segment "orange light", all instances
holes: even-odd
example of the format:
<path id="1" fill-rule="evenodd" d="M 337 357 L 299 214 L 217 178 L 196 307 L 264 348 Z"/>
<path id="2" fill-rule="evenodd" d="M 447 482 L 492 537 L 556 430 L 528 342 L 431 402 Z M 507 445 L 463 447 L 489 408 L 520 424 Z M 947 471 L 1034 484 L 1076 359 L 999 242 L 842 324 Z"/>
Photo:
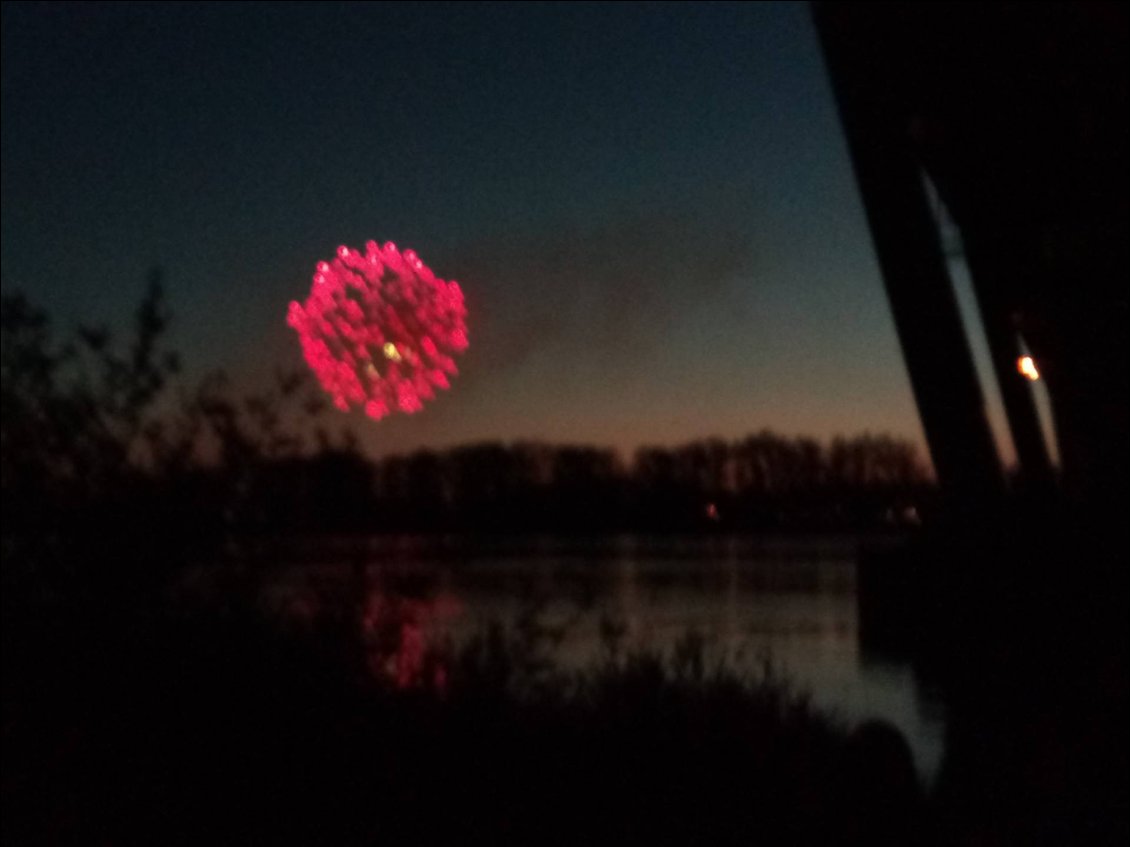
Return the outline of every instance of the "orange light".
<path id="1" fill-rule="evenodd" d="M 1036 381 L 1041 377 L 1032 356 L 1023 356 L 1018 359 L 1017 364 L 1018 372 L 1031 381 Z"/>

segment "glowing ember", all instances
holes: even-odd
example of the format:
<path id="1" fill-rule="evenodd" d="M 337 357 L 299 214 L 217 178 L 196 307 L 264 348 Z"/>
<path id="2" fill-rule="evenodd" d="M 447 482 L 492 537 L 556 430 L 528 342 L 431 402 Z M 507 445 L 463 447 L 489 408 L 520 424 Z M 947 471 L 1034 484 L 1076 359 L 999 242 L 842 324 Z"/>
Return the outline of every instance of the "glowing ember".
<path id="1" fill-rule="evenodd" d="M 1018 372 L 1031 381 L 1035 381 L 1039 379 L 1040 375 L 1033 359 L 1031 356 L 1023 356 L 1018 359 L 1017 366 Z"/>
<path id="2" fill-rule="evenodd" d="M 318 262 L 306 303 L 291 302 L 286 322 L 297 331 L 305 359 L 339 410 L 361 407 L 374 420 L 396 411 L 415 413 L 437 390 L 449 388 L 449 377 L 458 373 L 453 356 L 468 347 L 464 296 L 457 282 L 440 280 L 411 250 L 400 251 L 391 241 L 382 248 L 371 240 L 363 253 L 341 245 L 331 262 Z"/>

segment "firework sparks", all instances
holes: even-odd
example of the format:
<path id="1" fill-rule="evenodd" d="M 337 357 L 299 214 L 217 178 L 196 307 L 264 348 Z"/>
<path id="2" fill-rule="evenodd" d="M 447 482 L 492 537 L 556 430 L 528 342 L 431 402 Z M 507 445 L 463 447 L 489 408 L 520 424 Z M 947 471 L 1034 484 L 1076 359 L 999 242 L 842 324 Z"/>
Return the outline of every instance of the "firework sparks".
<path id="1" fill-rule="evenodd" d="M 287 322 L 298 334 L 304 358 L 337 408 L 346 411 L 360 406 L 375 421 L 397 411 L 410 414 L 422 410 L 424 402 L 434 398 L 436 390 L 450 388 L 450 378 L 459 373 L 453 357 L 467 348 L 466 310 L 462 291 L 456 282 L 439 279 L 411 250 L 400 251 L 391 241 L 381 247 L 371 240 L 363 253 L 342 245 L 331 262 L 318 262 L 307 301 L 290 303 Z"/>

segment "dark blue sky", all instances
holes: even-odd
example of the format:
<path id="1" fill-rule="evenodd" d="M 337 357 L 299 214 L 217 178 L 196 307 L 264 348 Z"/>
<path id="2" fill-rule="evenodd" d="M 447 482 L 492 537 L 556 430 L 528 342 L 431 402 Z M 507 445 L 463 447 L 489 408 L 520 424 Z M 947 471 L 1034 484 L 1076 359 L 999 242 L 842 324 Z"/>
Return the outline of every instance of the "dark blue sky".
<path id="1" fill-rule="evenodd" d="M 464 374 L 421 415 L 355 424 L 375 453 L 495 437 L 610 443 L 623 448 L 717 434 L 731 438 L 763 427 L 822 436 L 868 429 L 922 437 L 806 4 L 336 6 L 316 5 L 3 6 L 3 287 L 25 290 L 66 325 L 82 319 L 118 323 L 137 304 L 150 266 L 163 265 L 176 322 L 173 340 L 196 371 L 222 366 L 251 386 L 276 366 L 299 363 L 298 345 L 283 319 L 288 301 L 305 296 L 314 265 L 342 243 L 359 246 L 369 237 L 413 248 L 442 276 L 460 280 L 468 296 L 472 347 L 461 362 Z"/>

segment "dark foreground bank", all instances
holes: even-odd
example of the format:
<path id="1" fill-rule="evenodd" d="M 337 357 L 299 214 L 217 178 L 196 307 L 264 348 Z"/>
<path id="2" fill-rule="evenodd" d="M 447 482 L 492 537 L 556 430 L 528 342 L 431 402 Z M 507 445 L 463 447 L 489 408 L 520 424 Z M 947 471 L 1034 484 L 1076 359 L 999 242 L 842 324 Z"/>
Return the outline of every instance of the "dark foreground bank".
<path id="1" fill-rule="evenodd" d="M 136 604 L 74 604 L 55 602 L 4 606 L 4 843 L 208 844 L 585 843 L 598 838 L 633 842 L 830 844 L 920 842 L 928 830 L 909 752 L 898 732 L 877 724 L 852 733 L 816 713 L 779 678 L 744 680 L 704 665 L 702 647 L 691 638 L 670 657 L 622 657 L 611 644 L 607 659 L 582 677 L 565 677 L 544 663 L 537 629 L 491 630 L 457 654 L 419 654 L 406 674 L 401 656 L 382 655 L 378 637 L 365 648 L 344 619 L 290 630 L 238 604 L 208 611 L 168 603 L 139 612 Z"/>

